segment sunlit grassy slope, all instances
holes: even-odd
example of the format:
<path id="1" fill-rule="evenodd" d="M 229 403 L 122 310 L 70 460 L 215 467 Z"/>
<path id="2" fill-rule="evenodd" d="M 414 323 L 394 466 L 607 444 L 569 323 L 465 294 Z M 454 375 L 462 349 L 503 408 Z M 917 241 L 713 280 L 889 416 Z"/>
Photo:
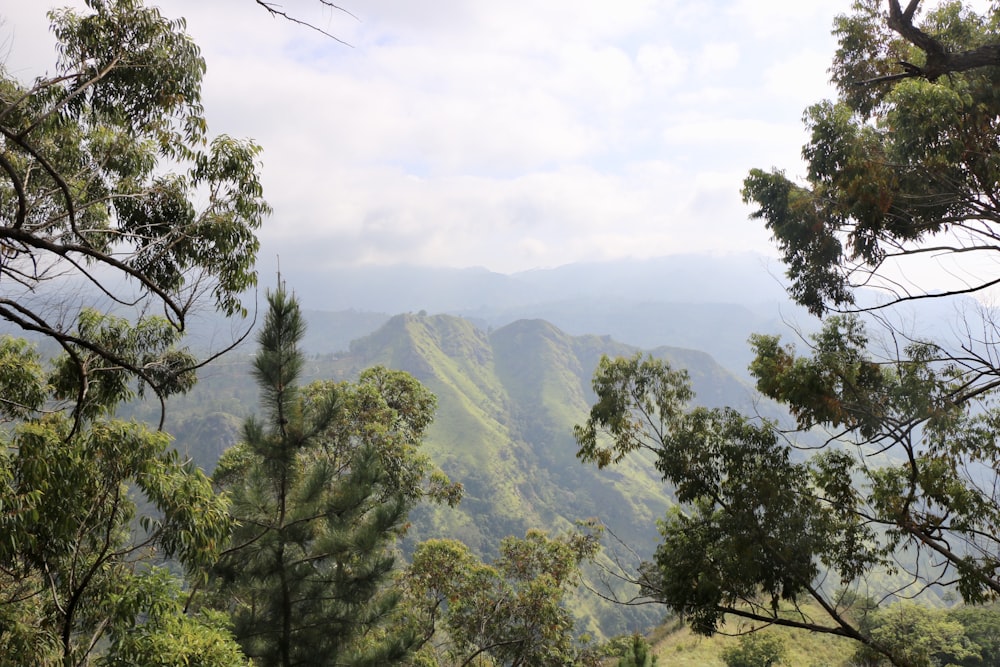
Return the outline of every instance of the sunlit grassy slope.
<path id="1" fill-rule="evenodd" d="M 655 520 L 663 515 L 669 496 L 652 467 L 632 460 L 605 472 L 578 462 L 571 428 L 585 419 L 591 401 L 590 378 L 602 354 L 629 355 L 635 350 L 603 336 L 568 336 L 542 320 L 523 320 L 486 334 L 470 322 L 453 316 L 398 315 L 372 335 L 353 343 L 349 354 L 338 360 L 338 373 L 346 375 L 377 363 L 411 372 L 438 396 L 439 407 L 427 446 L 438 464 L 467 487 L 467 498 L 456 514 L 463 518 L 446 520 L 463 540 L 487 554 L 493 550 L 501 537 L 541 526 L 554 530 L 570 528 L 575 520 L 597 516 L 627 542 L 649 548 L 656 538 Z M 711 397 L 711 404 L 747 405 L 748 390 L 707 356 L 691 351 L 663 348 L 656 353 L 691 371 L 697 394 Z"/>
<path id="2" fill-rule="evenodd" d="M 710 638 L 694 634 L 686 627 L 677 623 L 669 623 L 652 632 L 649 637 L 658 658 L 658 667 L 726 667 L 720 655 L 727 647 L 737 644 L 739 640 L 733 635 L 748 628 L 733 623 L 723 628 L 723 632 Z M 857 645 L 851 640 L 831 635 L 773 626 L 759 631 L 777 636 L 782 639 L 787 650 L 785 658 L 781 664 L 793 667 L 848 667 Z"/>

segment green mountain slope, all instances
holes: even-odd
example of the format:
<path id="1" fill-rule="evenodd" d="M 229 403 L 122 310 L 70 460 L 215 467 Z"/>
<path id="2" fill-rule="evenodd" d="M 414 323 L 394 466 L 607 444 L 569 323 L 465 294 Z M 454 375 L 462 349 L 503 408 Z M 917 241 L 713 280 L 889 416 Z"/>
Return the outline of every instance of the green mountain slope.
<path id="1" fill-rule="evenodd" d="M 416 524 L 418 537 L 426 537 L 445 529 L 482 553 L 491 553 L 504 535 L 523 533 L 527 528 L 541 526 L 554 531 L 571 527 L 576 519 L 598 517 L 626 541 L 648 553 L 657 538 L 654 521 L 664 513 L 668 500 L 657 473 L 650 467 L 630 462 L 604 472 L 576 461 L 572 426 L 584 420 L 592 398 L 590 379 L 601 355 L 629 355 L 636 350 L 605 337 L 568 335 L 542 320 L 521 320 L 487 334 L 462 318 L 445 315 L 426 316 L 407 314 L 392 318 L 374 334 L 352 343 L 349 353 L 338 358 L 335 373 L 343 378 L 378 363 L 410 372 L 438 395 L 439 409 L 427 443 L 434 460 L 467 488 L 467 498 L 457 510 L 436 511 L 429 525 Z M 749 391 L 703 353 L 662 347 L 655 353 L 690 371 L 698 395 L 706 397 L 710 405 L 749 405 Z"/>
<path id="2" fill-rule="evenodd" d="M 460 539 L 485 558 L 494 555 L 502 538 L 538 527 L 555 533 L 572 528 L 577 520 L 597 518 L 615 534 L 606 541 L 620 553 L 623 566 L 632 573 L 639 557 L 650 557 L 658 539 L 656 523 L 672 500 L 651 463 L 631 456 L 620 465 L 602 471 L 578 461 L 571 427 L 584 421 L 592 401 L 591 378 L 601 355 L 631 355 L 637 350 L 605 336 L 571 336 L 543 320 L 521 320 L 492 331 L 483 330 L 469 320 L 449 315 L 406 314 L 392 317 L 373 333 L 354 341 L 347 352 L 319 355 L 309 348 L 305 379 L 353 379 L 361 370 L 378 364 L 410 372 L 438 396 L 438 410 L 425 447 L 433 460 L 467 491 L 459 507 L 421 507 L 411 515 L 412 527 L 405 550 L 417 541 L 437 536 Z M 177 436 L 177 446 L 206 468 L 214 467 L 227 435 L 236 440 L 240 420 L 253 412 L 256 401 L 246 353 L 241 350 L 208 367 L 194 392 L 171 401 L 166 429 Z M 688 370 L 700 403 L 753 409 L 748 388 L 702 352 L 661 347 L 653 352 Z M 595 597 L 575 603 L 588 628 L 600 636 L 642 629 L 655 623 L 663 610 L 598 604 Z M 323 322 L 310 326 L 310 340 L 324 340 Z M 602 565 L 613 566 L 612 555 Z"/>
<path id="3" fill-rule="evenodd" d="M 465 484 L 466 497 L 458 508 L 423 507 L 413 515 L 412 541 L 443 536 L 458 538 L 483 555 L 493 554 L 504 535 L 522 535 L 528 528 L 539 527 L 555 532 L 571 528 L 577 520 L 597 518 L 640 556 L 649 557 L 658 539 L 656 523 L 672 501 L 650 461 L 630 459 L 606 471 L 578 462 L 572 426 L 584 420 L 592 400 L 591 377 L 601 355 L 631 355 L 636 349 L 605 337 L 568 335 L 542 320 L 522 320 L 488 333 L 462 318 L 446 315 L 429 316 L 406 314 L 392 318 L 374 334 L 352 343 L 349 352 L 336 358 L 334 375 L 345 378 L 378 363 L 410 372 L 438 396 L 439 408 L 426 445 L 432 457 L 452 478 Z M 750 391 L 704 353 L 662 347 L 654 353 L 690 371 L 696 392 L 710 405 L 750 406 Z M 600 608 L 584 603 L 595 629 L 610 634 L 630 630 L 650 620 L 650 609 L 638 614 L 607 605 Z"/>

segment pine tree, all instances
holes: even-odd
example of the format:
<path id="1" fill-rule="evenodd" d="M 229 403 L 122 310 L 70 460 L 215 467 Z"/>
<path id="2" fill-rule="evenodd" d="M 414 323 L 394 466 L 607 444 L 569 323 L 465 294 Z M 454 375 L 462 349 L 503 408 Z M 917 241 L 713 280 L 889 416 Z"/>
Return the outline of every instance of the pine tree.
<path id="1" fill-rule="evenodd" d="M 230 494 L 236 527 L 230 545 L 211 577 L 216 601 L 232 612 L 237 638 L 247 655 L 261 666 L 389 664 L 404 657 L 410 646 L 409 637 L 394 637 L 381 626 L 396 605 L 397 596 L 386 587 L 394 562 L 388 549 L 403 530 L 407 514 L 419 495 L 396 483 L 378 443 L 360 435 L 352 438 L 351 393 L 349 386 L 323 383 L 302 391 L 298 386 L 304 359 L 297 346 L 306 329 L 296 300 L 281 289 L 268 296 L 269 312 L 258 338 L 260 348 L 254 363 L 254 377 L 260 386 L 265 417 L 246 421 L 242 443 L 225 453 L 213 479 Z M 414 435 L 419 439 L 433 409 L 433 396 L 417 405 L 421 427 Z"/>
<path id="2" fill-rule="evenodd" d="M 631 636 L 631 643 L 628 647 L 627 652 L 619 660 L 618 667 L 654 667 L 657 663 L 657 657 L 652 651 L 651 647 L 642 635 L 636 633 Z"/>

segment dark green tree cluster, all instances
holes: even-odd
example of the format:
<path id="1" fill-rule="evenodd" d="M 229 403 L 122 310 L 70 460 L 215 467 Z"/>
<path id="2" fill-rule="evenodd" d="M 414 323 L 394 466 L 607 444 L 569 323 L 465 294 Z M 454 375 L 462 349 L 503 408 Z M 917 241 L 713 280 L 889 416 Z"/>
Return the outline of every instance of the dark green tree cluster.
<path id="1" fill-rule="evenodd" d="M 900 602 L 879 609 L 866 617 L 865 623 L 869 632 L 886 646 L 891 646 L 894 654 L 915 665 L 953 665 L 957 667 L 983 667 L 996 664 L 1000 656 L 1000 612 L 995 605 L 984 607 L 972 607 L 964 606 L 949 610 L 935 609 L 909 602 Z M 856 651 L 853 662 L 862 667 L 878 667 L 889 663 L 883 656 L 863 646 Z"/>
<path id="2" fill-rule="evenodd" d="M 783 663 L 787 650 L 782 639 L 775 635 L 755 632 L 740 636 L 738 643 L 723 650 L 721 657 L 727 667 L 774 667 Z"/>
<path id="3" fill-rule="evenodd" d="M 887 560 L 870 525 L 852 513 L 856 492 L 844 468 L 852 463 L 838 452 L 806 461 L 797 460 L 772 423 L 751 419 L 729 409 L 688 408 L 685 403 L 691 395 L 686 374 L 673 370 L 664 361 L 638 355 L 631 358 L 602 359 L 593 384 L 598 398 L 586 423 L 576 428 L 580 458 L 604 465 L 638 450 L 649 450 L 665 481 L 671 484 L 678 502 L 659 526 L 663 539 L 652 562 L 642 566 L 638 580 L 645 594 L 668 605 L 701 633 L 713 634 L 729 613 L 756 621 L 799 625 L 813 630 L 865 639 L 838 608 L 836 599 L 828 599 L 818 579 L 824 569 L 848 582 Z M 838 623 L 827 627 L 802 618 L 790 622 L 778 609 L 807 596 L 827 605 Z"/>
<path id="4" fill-rule="evenodd" d="M 618 661 L 618 667 L 656 667 L 658 660 L 657 656 L 652 652 L 652 648 L 643 636 L 636 633 L 631 637 L 624 654 Z"/>

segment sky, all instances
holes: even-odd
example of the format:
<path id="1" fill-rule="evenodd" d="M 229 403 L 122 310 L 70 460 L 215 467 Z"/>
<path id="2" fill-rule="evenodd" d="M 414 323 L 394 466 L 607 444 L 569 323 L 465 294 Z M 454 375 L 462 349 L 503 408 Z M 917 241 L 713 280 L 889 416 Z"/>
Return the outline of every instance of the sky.
<path id="1" fill-rule="evenodd" d="M 260 230 L 261 257 L 316 268 L 363 264 L 481 267 L 504 273 L 588 261 L 655 257 L 683 253 L 775 253 L 766 230 L 741 201 L 740 187 L 749 169 L 780 167 L 793 177 L 804 173 L 799 151 L 806 138 L 801 119 L 806 106 L 833 96 L 827 73 L 836 44 L 829 31 L 835 16 L 848 10 L 851 1 L 753 0 L 488 0 L 341 0 L 348 13 L 324 7 L 316 0 L 285 0 L 281 9 L 342 39 L 348 46 L 305 27 L 272 17 L 252 0 L 162 0 L 156 3 L 166 17 L 184 17 L 209 66 L 202 91 L 210 133 L 255 139 L 261 145 L 265 196 L 275 211 Z M 55 57 L 45 9 L 75 3 L 43 0 L 0 0 L 0 55 L 8 69 L 25 82 L 54 68 Z"/>

